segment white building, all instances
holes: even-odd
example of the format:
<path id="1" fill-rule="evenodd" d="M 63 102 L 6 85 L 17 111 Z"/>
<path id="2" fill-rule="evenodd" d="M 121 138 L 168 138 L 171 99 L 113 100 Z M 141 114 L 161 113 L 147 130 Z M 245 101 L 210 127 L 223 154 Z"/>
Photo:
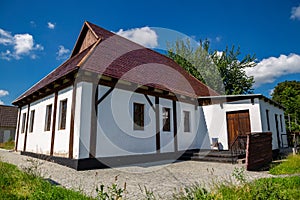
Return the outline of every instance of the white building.
<path id="1" fill-rule="evenodd" d="M 190 75 L 172 60 L 158 53 L 134 43 L 86 21 L 83 26 L 70 58 L 18 98 L 14 102 L 19 108 L 18 124 L 16 134 L 16 150 L 24 154 L 40 157 L 50 157 L 56 162 L 67 165 L 76 169 L 84 169 L 166 159 L 178 159 L 186 150 L 195 149 L 211 149 L 212 138 L 218 138 L 222 150 L 230 150 L 230 145 L 238 134 L 245 134 L 249 132 L 273 132 L 273 150 L 287 143 L 284 138 L 285 132 L 283 111 L 281 106 L 261 95 L 230 96 L 226 97 L 220 95 Z"/>

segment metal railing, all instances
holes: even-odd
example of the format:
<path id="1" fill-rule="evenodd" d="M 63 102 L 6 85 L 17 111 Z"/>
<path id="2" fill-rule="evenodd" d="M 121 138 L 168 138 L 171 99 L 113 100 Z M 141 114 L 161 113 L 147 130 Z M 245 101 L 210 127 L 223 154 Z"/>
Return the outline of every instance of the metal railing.
<path id="1" fill-rule="evenodd" d="M 246 154 L 247 142 L 247 135 L 238 135 L 235 139 L 233 143 L 231 144 L 230 148 L 232 160 L 233 165 L 235 161 L 234 158 L 237 156 L 241 156 Z"/>

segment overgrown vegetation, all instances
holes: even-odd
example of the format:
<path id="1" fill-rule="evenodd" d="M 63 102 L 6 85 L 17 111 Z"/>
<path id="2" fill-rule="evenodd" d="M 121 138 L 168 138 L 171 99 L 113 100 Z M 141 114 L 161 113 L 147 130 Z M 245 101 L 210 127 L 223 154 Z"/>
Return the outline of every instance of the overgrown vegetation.
<path id="1" fill-rule="evenodd" d="M 52 185 L 47 181 L 43 180 L 41 177 L 30 174 L 19 170 L 16 166 L 0 161 L 0 195 L 1 199 L 39 199 L 43 200 L 52 199 L 92 199 L 85 196 L 76 191 L 68 190 L 59 186 Z"/>
<path id="2" fill-rule="evenodd" d="M 300 155 L 289 155 L 285 161 L 284 161 L 280 164 L 270 169 L 270 173 L 275 175 L 284 174 L 300 174 Z"/>
<path id="3" fill-rule="evenodd" d="M 15 145 L 15 142 L 11 139 L 10 138 L 7 142 L 1 143 L 0 144 L 0 148 L 1 148 L 8 150 L 13 150 Z"/>
<path id="4" fill-rule="evenodd" d="M 173 195 L 173 199 L 180 200 L 223 200 L 227 199 L 236 200 L 261 199 L 292 199 L 300 199 L 300 176 L 294 176 L 282 178 L 264 178 L 256 180 L 252 182 L 248 182 L 245 176 L 243 168 L 236 168 L 232 175 L 234 179 L 240 183 L 237 185 L 231 180 L 220 183 L 214 184 L 211 192 L 210 192 L 200 185 L 196 184 L 190 187 L 185 188 L 184 190 L 178 193 Z"/>
<path id="5" fill-rule="evenodd" d="M 249 182 L 245 174 L 244 168 L 235 168 L 232 174 L 232 177 L 225 181 L 212 183 L 211 192 L 199 184 L 195 184 L 189 187 L 184 188 L 183 190 L 173 194 L 172 199 L 183 200 L 200 200 L 231 199 L 235 200 L 252 199 L 300 199 L 300 177 L 296 176 L 273 178 L 264 178 Z M 16 166 L 0 161 L 0 195 L 1 199 L 94 199 L 90 197 L 85 196 L 79 192 L 65 189 L 59 186 L 55 186 L 44 180 L 40 177 L 41 173 L 38 169 L 41 164 L 32 160 L 28 167 L 23 168 L 24 172 L 18 169 Z M 115 177 L 115 182 L 110 186 L 106 186 L 102 184 L 96 189 L 97 195 L 95 199 L 104 200 L 117 200 L 126 199 L 126 182 L 122 188 L 117 181 L 119 177 Z M 300 155 L 295 156 L 289 156 L 285 162 L 272 169 L 277 169 L 274 171 L 281 171 L 277 174 L 285 173 L 287 171 L 289 173 L 299 173 Z M 164 197 L 156 196 L 152 190 L 139 186 L 141 191 L 144 195 L 144 199 L 151 200 L 160 199 L 164 199 Z M 295 168 L 297 170 L 290 171 Z"/>

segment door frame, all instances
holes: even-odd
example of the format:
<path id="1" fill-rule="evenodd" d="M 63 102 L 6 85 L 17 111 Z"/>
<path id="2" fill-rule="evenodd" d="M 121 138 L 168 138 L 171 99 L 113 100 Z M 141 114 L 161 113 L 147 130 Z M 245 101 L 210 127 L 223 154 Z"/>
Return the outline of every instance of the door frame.
<path id="1" fill-rule="evenodd" d="M 228 114 L 239 113 L 246 113 L 248 114 L 248 118 L 249 122 L 248 120 L 249 126 L 249 132 L 251 132 L 251 125 L 250 110 L 248 109 L 244 109 L 242 110 L 226 111 L 226 122 L 227 130 L 228 150 L 232 144 L 230 144 L 234 141 L 230 141 L 230 137 L 229 133 L 230 134 L 228 122 Z M 238 126 L 240 126 L 240 123 L 238 123 Z"/>

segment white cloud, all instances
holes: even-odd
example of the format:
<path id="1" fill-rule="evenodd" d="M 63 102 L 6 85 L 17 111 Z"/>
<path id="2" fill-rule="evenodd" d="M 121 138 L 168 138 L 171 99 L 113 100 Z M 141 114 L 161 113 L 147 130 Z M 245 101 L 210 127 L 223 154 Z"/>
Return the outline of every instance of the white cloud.
<path id="1" fill-rule="evenodd" d="M 34 41 L 33 36 L 27 33 L 23 34 L 17 34 L 13 35 L 9 32 L 2 29 L 0 29 L 0 45 L 8 46 L 12 47 L 13 50 L 6 49 L 4 52 L 0 52 L 1 59 L 9 60 L 14 59 L 20 59 L 21 57 L 22 56 L 27 55 L 31 57 L 31 58 L 35 58 L 37 57 L 34 52 L 35 51 L 41 51 L 45 48 L 40 44 L 34 44 Z"/>
<path id="2" fill-rule="evenodd" d="M 272 83 L 279 77 L 285 75 L 297 73 L 300 73 L 300 55 L 294 54 L 289 54 L 288 56 L 286 55 L 281 55 L 277 58 L 278 57 L 271 57 L 264 59 L 260 62 L 253 68 L 248 68 L 245 70 L 248 76 L 254 76 L 255 81 L 255 85 L 253 86 L 257 87 L 263 84 L 268 83 Z"/>
<path id="3" fill-rule="evenodd" d="M 9 95 L 9 92 L 5 90 L 0 89 L 0 97 L 3 97 Z M 3 105 L 4 103 L 1 99 L 0 101 L 0 105 Z"/>
<path id="4" fill-rule="evenodd" d="M 31 35 L 27 33 L 25 34 L 16 34 L 14 37 L 15 45 L 14 47 L 16 54 L 25 54 L 29 52 L 29 51 L 33 49 L 33 46 L 34 44 L 32 35 Z"/>
<path id="5" fill-rule="evenodd" d="M 297 7 L 293 7 L 291 11 L 291 15 L 290 18 L 294 20 L 300 20 L 300 5 Z"/>
<path id="6" fill-rule="evenodd" d="M 137 28 L 126 30 L 121 29 L 117 32 L 115 33 L 117 34 L 128 39 L 133 41 L 143 46 L 149 47 L 150 48 L 154 48 L 158 46 L 158 40 L 157 42 L 158 37 L 155 31 L 150 28 L 146 26 L 146 27 Z"/>
<path id="7" fill-rule="evenodd" d="M 0 97 L 3 97 L 9 95 L 9 92 L 5 90 L 0 89 Z"/>
<path id="8" fill-rule="evenodd" d="M 55 24 L 50 22 L 47 23 L 49 29 L 54 29 L 55 28 Z"/>
<path id="9" fill-rule="evenodd" d="M 66 48 L 62 45 L 60 45 L 58 51 L 56 52 L 57 56 L 56 59 L 58 60 L 65 59 L 69 56 L 70 52 L 70 50 Z"/>
<path id="10" fill-rule="evenodd" d="M 5 45 L 5 46 L 9 45 L 13 43 L 13 37 L 10 32 L 4 30 L 0 28 L 0 44 Z"/>
<path id="11" fill-rule="evenodd" d="M 216 42 L 220 42 L 222 38 L 221 36 L 218 36 L 215 38 Z"/>

